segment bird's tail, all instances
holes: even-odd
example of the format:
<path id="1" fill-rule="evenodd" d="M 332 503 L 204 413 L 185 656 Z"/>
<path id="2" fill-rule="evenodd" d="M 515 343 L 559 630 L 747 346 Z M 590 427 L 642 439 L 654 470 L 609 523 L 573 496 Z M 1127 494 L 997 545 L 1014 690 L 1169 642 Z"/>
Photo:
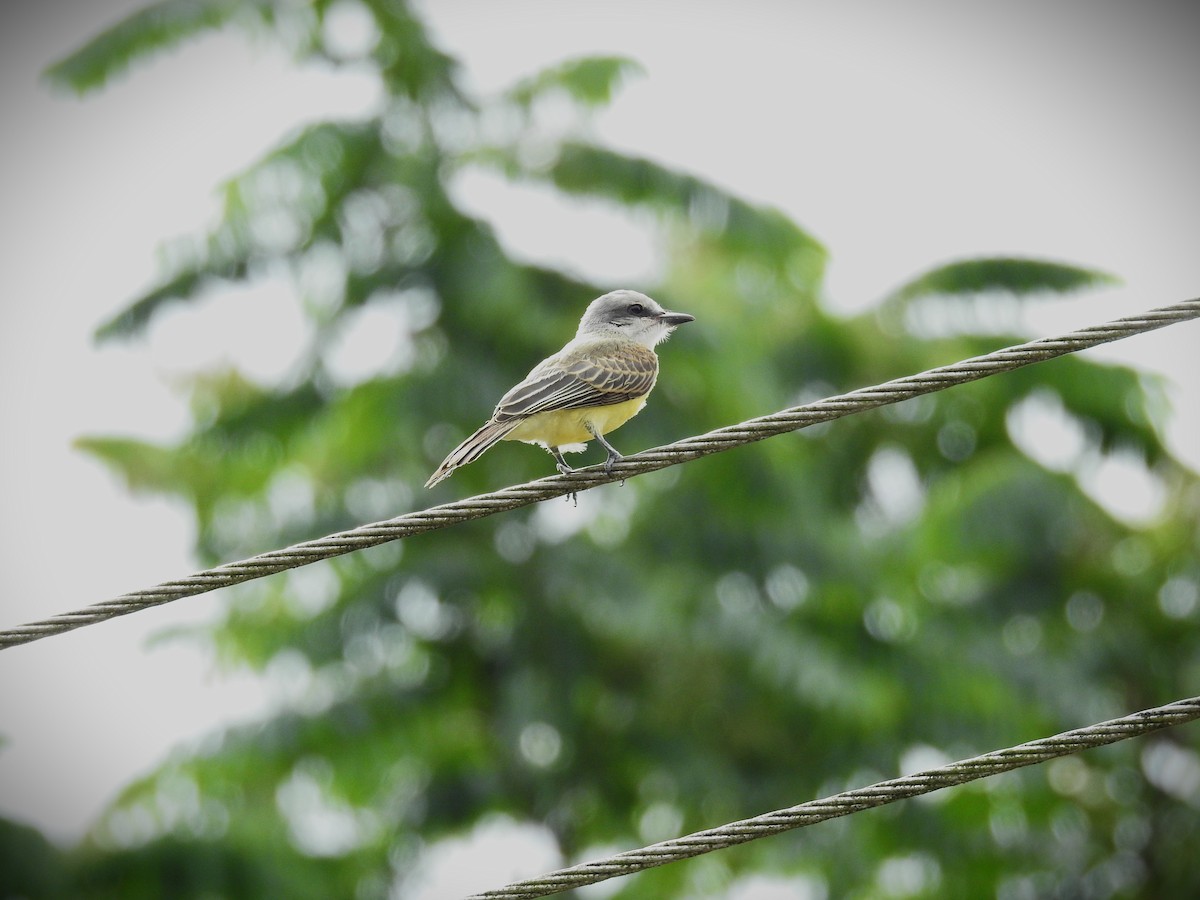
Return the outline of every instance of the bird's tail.
<path id="1" fill-rule="evenodd" d="M 451 475 L 455 469 L 474 461 L 493 445 L 520 424 L 520 418 L 503 422 L 490 421 L 480 428 L 452 451 L 438 467 L 426 482 L 425 487 L 430 488 Z"/>

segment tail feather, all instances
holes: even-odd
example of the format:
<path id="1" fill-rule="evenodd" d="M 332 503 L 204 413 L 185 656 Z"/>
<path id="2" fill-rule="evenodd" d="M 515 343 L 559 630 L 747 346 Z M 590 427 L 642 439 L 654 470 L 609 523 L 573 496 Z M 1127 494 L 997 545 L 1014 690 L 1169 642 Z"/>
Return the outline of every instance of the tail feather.
<path id="1" fill-rule="evenodd" d="M 480 428 L 452 451 L 438 467 L 426 482 L 425 487 L 430 488 L 451 475 L 455 469 L 474 461 L 493 445 L 515 428 L 522 420 L 517 419 L 504 422 L 490 421 Z"/>

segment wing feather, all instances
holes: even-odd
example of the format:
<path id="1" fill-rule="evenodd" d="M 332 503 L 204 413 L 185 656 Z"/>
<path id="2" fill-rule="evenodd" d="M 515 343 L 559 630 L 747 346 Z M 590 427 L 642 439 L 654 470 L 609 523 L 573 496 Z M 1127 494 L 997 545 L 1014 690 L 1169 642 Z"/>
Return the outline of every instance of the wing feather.
<path id="1" fill-rule="evenodd" d="M 658 370 L 658 359 L 652 350 L 629 342 L 598 342 L 569 350 L 548 359 L 532 370 L 527 378 L 508 392 L 497 405 L 493 418 L 497 422 L 526 417 L 541 412 L 617 404 L 646 395 L 654 386 Z"/>

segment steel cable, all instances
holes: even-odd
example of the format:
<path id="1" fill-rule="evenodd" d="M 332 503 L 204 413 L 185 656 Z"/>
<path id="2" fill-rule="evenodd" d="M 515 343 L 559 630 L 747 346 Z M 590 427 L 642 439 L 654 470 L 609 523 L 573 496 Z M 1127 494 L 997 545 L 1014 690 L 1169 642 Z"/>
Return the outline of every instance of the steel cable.
<path id="1" fill-rule="evenodd" d="M 617 462 L 608 474 L 601 465 L 553 476 L 385 520 L 222 565 L 46 619 L 0 631 L 1 650 L 180 599 L 262 577 L 340 555 L 596 487 L 816 424 L 941 390 L 1187 320 L 1200 317 L 1200 297 L 1051 338 L 1040 339 L 923 372 L 776 412 L 629 456 Z"/>
<path id="2" fill-rule="evenodd" d="M 1115 719 L 954 762 L 949 764 L 768 813 L 570 867 L 471 896 L 469 900 L 529 900 L 697 856 L 717 850 L 935 791 L 1181 724 L 1200 718 L 1200 697 L 1193 697 Z"/>

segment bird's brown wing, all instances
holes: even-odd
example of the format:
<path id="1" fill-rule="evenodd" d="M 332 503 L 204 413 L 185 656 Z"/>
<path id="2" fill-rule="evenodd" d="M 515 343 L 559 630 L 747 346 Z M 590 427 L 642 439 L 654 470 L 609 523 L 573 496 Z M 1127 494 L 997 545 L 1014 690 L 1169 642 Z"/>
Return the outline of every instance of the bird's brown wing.
<path id="1" fill-rule="evenodd" d="M 598 342 L 550 358 L 534 369 L 525 380 L 510 390 L 497 405 L 493 418 L 496 423 L 526 417 L 540 412 L 611 405 L 642 397 L 654 387 L 658 370 L 658 358 L 652 350 L 630 342 Z"/>

